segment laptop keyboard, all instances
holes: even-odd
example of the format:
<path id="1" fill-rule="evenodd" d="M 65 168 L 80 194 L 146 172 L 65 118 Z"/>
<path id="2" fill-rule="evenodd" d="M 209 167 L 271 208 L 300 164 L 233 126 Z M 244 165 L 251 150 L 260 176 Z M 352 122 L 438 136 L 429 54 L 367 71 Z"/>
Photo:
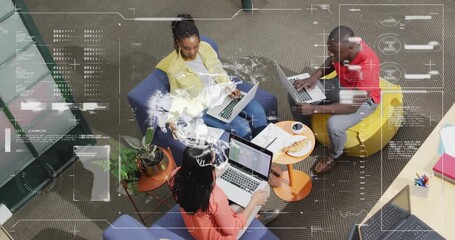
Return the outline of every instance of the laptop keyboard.
<path id="1" fill-rule="evenodd" d="M 393 225 L 397 223 L 397 219 L 403 219 L 407 214 L 406 212 L 397 207 L 393 206 L 385 206 L 382 211 L 382 223 L 381 220 L 381 213 L 379 212 L 372 218 L 367 222 L 368 226 L 362 227 L 362 233 L 363 239 L 377 239 L 378 236 L 381 235 L 381 230 L 391 230 Z"/>
<path id="2" fill-rule="evenodd" d="M 252 194 L 254 190 L 258 187 L 260 183 L 259 182 L 244 175 L 230 168 L 228 168 L 221 176 L 222 179 Z"/>
<path id="3" fill-rule="evenodd" d="M 232 99 L 232 100 L 218 115 L 226 119 L 229 119 L 231 117 L 232 113 L 232 112 L 234 108 L 237 104 L 242 99 L 244 95 L 241 94 L 239 98 Z"/>
<path id="4" fill-rule="evenodd" d="M 304 102 L 310 100 L 312 100 L 312 98 L 306 90 L 304 87 L 299 93 L 295 88 L 293 88 L 295 93 L 295 95 L 299 101 L 300 102 Z M 293 86 L 297 79 L 291 78 L 293 79 L 289 79 L 289 81 Z"/>
<path id="5" fill-rule="evenodd" d="M 432 232 L 427 229 L 423 228 L 420 222 L 416 219 L 414 219 L 413 221 L 404 228 L 400 228 L 400 232 L 396 232 L 392 237 L 394 239 L 411 239 L 415 240 L 424 239 Z"/>

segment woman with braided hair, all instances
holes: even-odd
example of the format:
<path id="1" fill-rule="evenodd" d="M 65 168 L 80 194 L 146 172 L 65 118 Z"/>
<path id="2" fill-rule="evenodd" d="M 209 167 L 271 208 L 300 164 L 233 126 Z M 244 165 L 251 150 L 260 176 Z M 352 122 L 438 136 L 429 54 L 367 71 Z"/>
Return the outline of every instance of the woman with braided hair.
<path id="1" fill-rule="evenodd" d="M 244 138 L 249 140 L 267 126 L 267 121 L 264 109 L 257 101 L 253 100 L 244 108 L 242 112 L 229 123 L 225 123 L 206 114 L 207 108 L 222 102 L 224 97 L 230 96 L 236 98 L 240 96 L 240 92 L 224 70 L 216 52 L 209 43 L 200 40 L 199 30 L 190 14 L 179 14 L 176 21 L 172 21 L 171 26 L 175 49 L 155 67 L 166 73 L 169 79 L 170 87 L 170 92 L 174 99 L 171 104 L 170 113 L 167 119 L 168 125 L 173 132 L 177 131 L 176 122 L 182 118 L 181 113 L 186 111 L 190 116 L 197 117 L 201 115 L 206 125 L 226 130 Z"/>

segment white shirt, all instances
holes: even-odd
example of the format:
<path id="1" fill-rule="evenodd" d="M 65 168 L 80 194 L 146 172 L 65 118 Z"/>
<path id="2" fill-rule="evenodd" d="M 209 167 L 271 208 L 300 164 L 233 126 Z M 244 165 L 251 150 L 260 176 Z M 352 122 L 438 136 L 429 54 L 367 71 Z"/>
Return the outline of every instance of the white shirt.
<path id="1" fill-rule="evenodd" d="M 197 74 L 202 82 L 204 86 L 204 88 L 206 88 L 213 84 L 212 79 L 211 81 L 211 76 L 208 70 L 203 63 L 203 62 L 199 54 L 197 54 L 196 59 L 189 61 L 187 61 L 185 62 L 191 70 Z"/>

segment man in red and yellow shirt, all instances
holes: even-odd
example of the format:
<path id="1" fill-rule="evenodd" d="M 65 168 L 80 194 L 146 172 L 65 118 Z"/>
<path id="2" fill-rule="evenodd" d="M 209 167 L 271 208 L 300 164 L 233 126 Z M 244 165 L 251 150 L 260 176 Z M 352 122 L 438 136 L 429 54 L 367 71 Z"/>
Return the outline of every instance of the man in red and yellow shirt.
<path id="1" fill-rule="evenodd" d="M 319 80 L 325 88 L 326 100 L 320 105 L 300 103 L 296 103 L 290 98 L 294 118 L 300 120 L 305 123 L 309 122 L 307 116 L 317 113 L 327 113 L 332 114 L 328 121 L 327 126 L 330 142 L 329 151 L 328 155 L 318 159 L 318 162 L 313 170 L 316 174 L 327 172 L 335 165 L 337 159 L 342 155 L 344 146 L 346 142 L 346 130 L 355 125 L 374 111 L 381 100 L 381 95 L 379 85 L 380 62 L 378 57 L 372 49 L 360 38 L 355 36 L 352 30 L 345 26 L 339 26 L 330 32 L 327 42 L 329 56 L 321 67 L 312 74 L 309 78 L 296 81 L 295 87 L 299 91 L 305 88 L 309 89 L 315 86 Z M 328 80 L 321 80 L 320 78 L 334 71 L 336 71 L 338 77 Z M 342 95 L 343 97 L 340 102 L 340 93 L 344 90 L 355 90 L 353 91 L 345 91 Z M 348 97 L 347 101 L 343 98 Z"/>

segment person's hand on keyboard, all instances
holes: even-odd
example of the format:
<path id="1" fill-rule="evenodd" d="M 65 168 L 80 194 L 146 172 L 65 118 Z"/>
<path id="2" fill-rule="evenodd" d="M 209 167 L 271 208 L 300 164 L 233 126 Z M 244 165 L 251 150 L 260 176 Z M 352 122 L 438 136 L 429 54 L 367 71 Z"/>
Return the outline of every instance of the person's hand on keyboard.
<path id="1" fill-rule="evenodd" d="M 222 168 L 215 168 L 215 177 L 218 178 L 224 171 L 227 166 L 227 164 Z"/>
<path id="2" fill-rule="evenodd" d="M 261 205 L 265 205 L 267 201 L 269 196 L 269 192 L 265 190 L 261 190 L 254 192 L 251 197 L 250 204 L 251 202 L 254 206 Z"/>
<path id="3" fill-rule="evenodd" d="M 234 98 L 236 98 L 240 97 L 241 92 L 239 91 L 241 90 L 235 89 L 231 92 L 230 96 Z"/>
<path id="4" fill-rule="evenodd" d="M 294 86 L 295 87 L 297 91 L 301 91 L 303 88 L 308 89 L 309 89 L 313 88 L 316 84 L 318 80 L 319 79 L 315 76 L 312 76 L 306 79 L 300 79 L 295 81 Z"/>

